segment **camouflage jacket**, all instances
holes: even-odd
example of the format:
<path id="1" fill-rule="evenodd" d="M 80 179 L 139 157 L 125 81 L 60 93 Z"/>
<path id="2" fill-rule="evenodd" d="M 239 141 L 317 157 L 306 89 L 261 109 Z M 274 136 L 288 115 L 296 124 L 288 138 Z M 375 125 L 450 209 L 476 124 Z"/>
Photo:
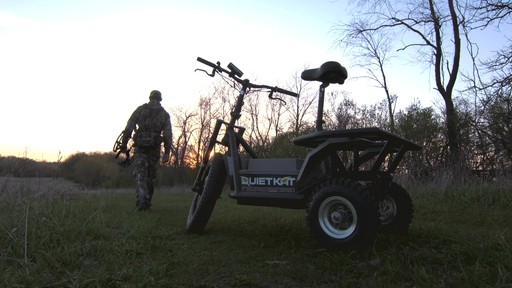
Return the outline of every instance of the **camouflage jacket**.
<path id="1" fill-rule="evenodd" d="M 159 101 L 150 101 L 140 106 L 134 111 L 128 121 L 124 131 L 123 143 L 127 143 L 131 136 L 133 131 L 135 131 L 134 137 L 134 146 L 146 146 L 145 141 L 152 137 L 150 145 L 148 146 L 159 146 L 163 141 L 166 154 L 170 153 L 170 150 L 172 142 L 172 129 L 169 115 L 161 105 Z"/>

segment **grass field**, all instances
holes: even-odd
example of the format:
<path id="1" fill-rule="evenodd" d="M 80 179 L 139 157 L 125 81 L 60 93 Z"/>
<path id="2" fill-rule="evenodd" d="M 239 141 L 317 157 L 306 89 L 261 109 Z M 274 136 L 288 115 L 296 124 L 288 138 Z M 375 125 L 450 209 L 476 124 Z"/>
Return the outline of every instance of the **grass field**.
<path id="1" fill-rule="evenodd" d="M 186 189 L 161 189 L 155 192 L 152 210 L 142 213 L 135 210 L 135 196 L 133 191 L 84 191 L 72 185 L 60 185 L 58 193 L 53 189 L 59 182 L 46 182 L 42 184 L 26 186 L 25 180 L 19 180 L 14 185 L 0 184 L 0 287 L 512 287 L 512 191 L 496 188 L 475 188 L 470 191 L 410 191 L 417 210 L 409 234 L 402 236 L 379 235 L 374 246 L 367 251 L 326 251 L 319 248 L 310 235 L 304 219 L 304 211 L 259 207 L 239 206 L 225 195 L 218 203 L 203 235 L 185 235 L 185 225 L 192 194 Z"/>

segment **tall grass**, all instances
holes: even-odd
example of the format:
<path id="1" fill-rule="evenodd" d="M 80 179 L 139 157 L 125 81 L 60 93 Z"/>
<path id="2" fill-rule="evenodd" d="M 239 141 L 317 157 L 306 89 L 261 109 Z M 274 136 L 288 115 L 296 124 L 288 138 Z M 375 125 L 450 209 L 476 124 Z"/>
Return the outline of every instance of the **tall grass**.
<path id="1" fill-rule="evenodd" d="M 151 211 L 141 213 L 135 210 L 135 197 L 131 189 L 122 194 L 112 190 L 84 193 L 75 192 L 72 197 L 15 196 L 3 197 L 0 206 L 0 286 L 5 287 L 512 287 L 512 265 L 510 188 L 488 192 L 482 189 L 454 191 L 443 193 L 433 190 L 410 190 L 416 206 L 416 214 L 409 233 L 401 236 L 382 235 L 378 237 L 373 247 L 365 251 L 327 251 L 320 248 L 310 236 L 304 220 L 304 211 L 260 207 L 240 206 L 226 196 L 220 199 L 203 235 L 185 235 L 185 224 L 192 195 L 187 189 L 160 189 L 156 191 Z M 489 192 L 495 200 L 483 201 Z"/>

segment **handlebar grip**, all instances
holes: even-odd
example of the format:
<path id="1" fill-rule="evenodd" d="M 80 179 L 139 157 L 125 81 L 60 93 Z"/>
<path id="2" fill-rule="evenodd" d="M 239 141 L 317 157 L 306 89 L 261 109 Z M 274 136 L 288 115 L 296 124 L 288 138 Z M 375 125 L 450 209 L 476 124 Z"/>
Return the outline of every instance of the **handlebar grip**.
<path id="1" fill-rule="evenodd" d="M 206 60 L 200 57 L 197 57 L 197 61 L 198 61 L 213 68 L 216 68 L 217 66 L 218 65 L 214 64 L 213 63 Z"/>
<path id="2" fill-rule="evenodd" d="M 299 95 L 298 93 L 292 92 L 281 88 L 275 87 L 275 92 L 277 92 L 283 94 L 290 95 L 288 96 L 298 97 Z"/>

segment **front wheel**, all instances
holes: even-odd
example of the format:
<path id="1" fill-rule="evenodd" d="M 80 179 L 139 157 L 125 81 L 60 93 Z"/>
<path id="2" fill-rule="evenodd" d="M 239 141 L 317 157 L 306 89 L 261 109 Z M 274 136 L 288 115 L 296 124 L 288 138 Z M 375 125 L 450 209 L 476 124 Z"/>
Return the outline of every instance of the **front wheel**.
<path id="1" fill-rule="evenodd" d="M 206 168 L 205 175 L 204 189 L 196 194 L 193 199 L 189 212 L 186 228 L 188 233 L 202 233 L 212 213 L 217 200 L 219 198 L 226 179 L 226 169 L 222 154 L 216 153 L 209 161 L 208 165 Z"/>
<path id="2" fill-rule="evenodd" d="M 311 231 L 321 245 L 329 249 L 346 248 L 365 248 L 372 244 L 377 234 L 378 220 L 378 216 L 374 202 L 367 191 L 357 183 L 342 178 L 332 179 L 330 184 L 324 186 L 319 189 L 312 198 L 306 212 L 306 219 Z"/>

